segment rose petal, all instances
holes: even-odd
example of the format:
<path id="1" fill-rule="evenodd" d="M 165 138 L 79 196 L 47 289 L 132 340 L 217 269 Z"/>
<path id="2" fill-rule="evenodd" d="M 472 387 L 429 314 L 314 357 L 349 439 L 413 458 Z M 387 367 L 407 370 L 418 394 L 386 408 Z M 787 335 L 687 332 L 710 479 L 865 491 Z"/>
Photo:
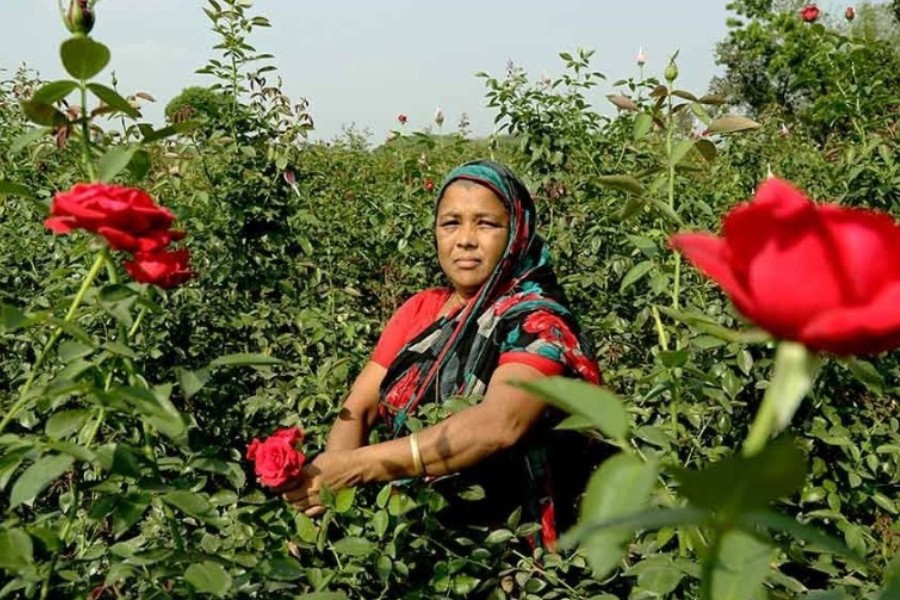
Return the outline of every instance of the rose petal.
<path id="1" fill-rule="evenodd" d="M 74 230 L 76 226 L 74 218 L 68 217 L 49 217 L 44 221 L 44 225 L 54 233 L 57 234 L 67 234 Z"/>
<path id="2" fill-rule="evenodd" d="M 117 250 L 133 252 L 140 249 L 140 244 L 138 239 L 127 233 L 111 227 L 102 226 L 98 228 L 97 233 L 104 237 L 112 249 Z"/>
<path id="3" fill-rule="evenodd" d="M 884 290 L 867 305 L 838 309 L 820 314 L 803 329 L 800 341 L 812 348 L 840 355 L 874 354 L 900 347 L 900 283 L 895 282 Z"/>
<path id="4" fill-rule="evenodd" d="M 819 209 L 823 222 L 833 241 L 837 254 L 835 258 L 841 267 L 838 271 L 845 274 L 846 280 L 843 285 L 848 294 L 847 301 L 853 304 L 865 303 L 887 285 L 900 279 L 900 226 L 888 215 L 866 210 L 846 208 L 832 205 L 823 205 Z"/>
<path id="5" fill-rule="evenodd" d="M 699 233 L 681 233 L 671 237 L 669 242 L 670 246 L 679 251 L 697 268 L 720 285 L 741 312 L 745 314 L 751 311 L 751 299 L 741 283 L 735 276 L 729 261 L 731 257 L 725 241 L 711 234 Z"/>

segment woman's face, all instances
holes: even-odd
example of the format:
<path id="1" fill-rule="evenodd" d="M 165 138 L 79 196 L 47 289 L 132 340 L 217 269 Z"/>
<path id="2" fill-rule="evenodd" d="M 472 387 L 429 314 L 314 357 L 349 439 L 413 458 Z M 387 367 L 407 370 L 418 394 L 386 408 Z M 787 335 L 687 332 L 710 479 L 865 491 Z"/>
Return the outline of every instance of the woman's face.
<path id="1" fill-rule="evenodd" d="M 436 234 L 438 257 L 441 267 L 458 293 L 465 299 L 471 298 L 488 278 L 500 260 L 509 239 L 509 215 L 501 199 L 487 187 L 471 182 L 455 182 L 446 188 L 438 206 L 436 224 Z"/>

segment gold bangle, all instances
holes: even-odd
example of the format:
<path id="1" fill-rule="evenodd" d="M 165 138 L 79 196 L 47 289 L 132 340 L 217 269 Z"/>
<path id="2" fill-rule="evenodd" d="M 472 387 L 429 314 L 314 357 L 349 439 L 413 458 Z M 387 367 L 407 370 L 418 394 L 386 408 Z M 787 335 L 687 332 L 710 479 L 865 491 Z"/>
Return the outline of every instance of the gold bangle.
<path id="1" fill-rule="evenodd" d="M 425 474 L 425 471 L 418 443 L 417 432 L 413 432 L 409 437 L 411 454 L 416 476 L 421 476 Z"/>

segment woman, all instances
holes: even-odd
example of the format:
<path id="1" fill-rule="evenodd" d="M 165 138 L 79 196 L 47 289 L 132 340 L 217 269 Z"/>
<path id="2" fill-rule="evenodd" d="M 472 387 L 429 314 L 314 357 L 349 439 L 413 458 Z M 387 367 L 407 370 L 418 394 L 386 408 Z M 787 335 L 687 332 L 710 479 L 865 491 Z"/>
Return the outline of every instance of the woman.
<path id="1" fill-rule="evenodd" d="M 401 306 L 388 323 L 371 358 L 354 383 L 329 436 L 326 450 L 312 461 L 283 497 L 312 516 L 322 510 L 319 490 L 325 485 L 332 491 L 348 486 L 413 477 L 435 478 L 463 471 L 463 483 L 481 483 L 486 489 L 485 506 L 470 512 L 487 521 L 504 519 L 516 506 L 523 506 L 528 516 L 542 523 L 543 544 L 553 544 L 560 508 L 571 521 L 571 503 L 555 507 L 550 479 L 553 454 L 563 451 L 551 429 L 561 416 L 530 393 L 513 384 L 559 374 L 599 383 L 597 366 L 558 285 L 543 241 L 535 233 L 535 206 L 526 188 L 508 169 L 491 161 L 467 163 L 451 172 L 437 194 L 435 232 L 439 264 L 452 286 L 418 293 Z M 414 434 L 407 427 L 407 419 L 423 404 L 461 395 L 484 397 L 480 402 Z M 386 420 L 394 440 L 366 446 L 370 430 L 379 417 Z M 565 463 L 578 458 L 568 454 Z"/>

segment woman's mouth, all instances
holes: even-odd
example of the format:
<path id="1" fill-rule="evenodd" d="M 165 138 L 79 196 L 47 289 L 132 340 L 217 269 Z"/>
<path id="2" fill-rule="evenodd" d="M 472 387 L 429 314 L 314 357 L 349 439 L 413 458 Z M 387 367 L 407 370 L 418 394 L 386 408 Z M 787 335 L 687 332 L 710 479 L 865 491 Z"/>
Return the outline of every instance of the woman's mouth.
<path id="1" fill-rule="evenodd" d="M 481 263 L 481 261 L 477 259 L 467 259 L 458 259 L 454 260 L 454 263 L 458 268 L 468 270 L 477 268 Z"/>

